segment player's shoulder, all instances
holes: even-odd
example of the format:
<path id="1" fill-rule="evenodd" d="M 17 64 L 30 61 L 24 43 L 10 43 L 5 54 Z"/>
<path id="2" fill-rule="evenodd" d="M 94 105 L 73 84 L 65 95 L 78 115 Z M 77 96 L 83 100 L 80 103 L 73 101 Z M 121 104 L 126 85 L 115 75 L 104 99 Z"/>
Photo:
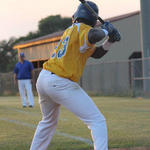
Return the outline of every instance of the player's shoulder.
<path id="1" fill-rule="evenodd" d="M 80 23 L 82 27 L 87 28 L 92 28 L 92 27 L 84 23 Z"/>
<path id="2" fill-rule="evenodd" d="M 92 27 L 86 24 L 82 23 L 80 23 L 80 28 L 83 29 L 91 29 Z"/>
<path id="3" fill-rule="evenodd" d="M 73 26 L 78 29 L 76 30 L 79 32 L 83 32 L 83 31 L 91 29 L 92 27 L 86 24 L 82 23 L 74 23 Z"/>
<path id="4" fill-rule="evenodd" d="M 92 27 L 86 24 L 82 23 L 80 23 L 80 27 L 78 31 L 79 31 L 79 33 L 87 32 L 86 33 L 92 28 Z"/>
<path id="5" fill-rule="evenodd" d="M 23 60 L 27 63 L 31 63 L 31 62 L 27 60 Z"/>
<path id="6" fill-rule="evenodd" d="M 79 33 L 80 34 L 84 32 L 88 32 L 92 27 L 83 23 L 75 23 L 73 24 L 65 30 L 64 35 L 63 33 L 63 37 L 66 36 L 71 33 L 72 34 L 74 35 L 75 34 Z"/>
<path id="7" fill-rule="evenodd" d="M 17 67 L 18 66 L 21 64 L 20 61 L 18 61 L 15 66 Z"/>
<path id="8" fill-rule="evenodd" d="M 21 65 L 20 61 L 18 61 L 15 66 L 16 69 L 18 69 L 22 66 Z"/>
<path id="9" fill-rule="evenodd" d="M 27 65 L 31 65 L 33 63 L 29 62 L 31 61 L 25 60 L 25 62 Z"/>

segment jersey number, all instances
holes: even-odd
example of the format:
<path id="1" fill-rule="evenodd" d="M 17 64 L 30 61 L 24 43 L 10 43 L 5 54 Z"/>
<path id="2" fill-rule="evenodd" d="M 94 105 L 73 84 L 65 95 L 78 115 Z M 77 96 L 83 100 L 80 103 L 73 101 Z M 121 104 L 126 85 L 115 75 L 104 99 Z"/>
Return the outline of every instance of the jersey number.
<path id="1" fill-rule="evenodd" d="M 66 53 L 68 45 L 69 39 L 68 35 L 62 42 L 60 41 L 55 49 L 56 50 L 59 45 L 62 44 L 62 48 L 57 51 L 59 52 L 53 52 L 52 56 L 51 57 L 51 58 L 55 58 L 57 56 L 58 59 L 62 58 Z"/>

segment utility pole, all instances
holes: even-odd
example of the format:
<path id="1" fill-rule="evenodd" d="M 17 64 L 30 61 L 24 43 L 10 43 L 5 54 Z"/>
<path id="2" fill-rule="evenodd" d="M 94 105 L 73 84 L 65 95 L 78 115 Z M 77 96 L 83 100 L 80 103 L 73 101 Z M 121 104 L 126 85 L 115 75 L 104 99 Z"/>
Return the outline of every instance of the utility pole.
<path id="1" fill-rule="evenodd" d="M 144 92 L 146 93 L 150 93 L 150 59 L 147 58 L 150 58 L 150 0 L 140 0 L 141 6 L 141 13 L 142 29 L 142 41 L 143 49 L 142 47 L 143 53 L 143 59 L 144 57 L 143 64 L 143 71 L 144 83 L 143 81 L 144 87 Z"/>

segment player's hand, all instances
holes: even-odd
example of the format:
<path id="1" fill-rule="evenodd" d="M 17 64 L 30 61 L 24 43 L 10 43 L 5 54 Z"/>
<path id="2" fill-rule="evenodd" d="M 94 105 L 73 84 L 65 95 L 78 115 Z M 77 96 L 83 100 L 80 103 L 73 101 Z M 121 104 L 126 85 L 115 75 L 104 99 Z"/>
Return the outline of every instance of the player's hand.
<path id="1" fill-rule="evenodd" d="M 107 21 L 108 22 L 106 22 L 100 26 L 102 27 L 100 28 L 107 30 L 108 31 L 108 35 L 112 33 L 114 29 L 114 27 L 111 23 Z"/>
<path id="2" fill-rule="evenodd" d="M 15 78 L 14 83 L 14 85 L 17 85 L 17 80 Z"/>
<path id="3" fill-rule="evenodd" d="M 31 84 L 33 84 L 33 79 L 31 79 Z"/>
<path id="4" fill-rule="evenodd" d="M 119 42 L 121 40 L 121 36 L 119 32 L 115 27 L 112 32 L 112 33 L 109 34 L 109 37 L 108 41 L 112 43 L 117 42 Z"/>

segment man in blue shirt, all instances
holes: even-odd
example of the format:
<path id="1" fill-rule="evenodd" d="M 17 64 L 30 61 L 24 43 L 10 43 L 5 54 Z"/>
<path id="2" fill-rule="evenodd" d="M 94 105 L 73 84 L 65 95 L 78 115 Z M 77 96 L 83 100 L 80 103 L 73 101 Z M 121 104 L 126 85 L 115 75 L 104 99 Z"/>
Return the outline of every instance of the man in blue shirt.
<path id="1" fill-rule="evenodd" d="M 22 105 L 23 107 L 27 107 L 27 99 L 28 98 L 29 107 L 33 107 L 34 105 L 34 99 L 32 91 L 32 84 L 31 84 L 33 76 L 33 68 L 34 70 L 32 63 L 26 60 L 25 61 L 25 57 L 24 53 L 20 53 L 20 57 L 19 58 L 20 60 L 16 65 L 14 69 L 14 78 L 15 84 L 18 80 L 18 85 L 19 91 L 22 101 Z M 27 94 L 27 98 L 26 97 L 26 92 Z"/>

